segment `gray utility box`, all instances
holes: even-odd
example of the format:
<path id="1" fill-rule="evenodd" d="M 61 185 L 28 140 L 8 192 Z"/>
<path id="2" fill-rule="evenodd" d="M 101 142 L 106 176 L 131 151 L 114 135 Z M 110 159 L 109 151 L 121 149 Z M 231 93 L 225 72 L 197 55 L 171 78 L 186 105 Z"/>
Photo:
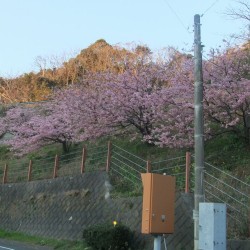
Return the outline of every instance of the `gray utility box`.
<path id="1" fill-rule="evenodd" d="M 221 203 L 200 203 L 199 206 L 199 249 L 202 250 L 226 250 L 226 205 Z"/>

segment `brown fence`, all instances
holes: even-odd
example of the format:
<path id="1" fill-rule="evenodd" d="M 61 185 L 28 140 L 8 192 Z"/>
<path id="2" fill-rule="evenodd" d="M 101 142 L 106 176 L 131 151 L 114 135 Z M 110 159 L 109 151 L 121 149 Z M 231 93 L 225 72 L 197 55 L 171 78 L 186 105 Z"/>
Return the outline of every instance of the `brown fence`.
<path id="1" fill-rule="evenodd" d="M 152 162 L 149 160 L 145 160 L 114 144 L 113 145 L 110 141 L 105 145 L 89 147 L 83 146 L 82 149 L 61 156 L 57 154 L 53 157 L 46 157 L 41 159 L 31 160 L 26 159 L 23 163 L 17 160 L 5 165 L 2 177 L 2 183 L 15 183 L 20 182 L 55 178 L 65 176 L 81 174 L 95 170 L 105 170 L 126 179 L 131 182 L 141 185 L 141 179 L 140 174 L 145 172 L 160 173 L 166 172 L 167 174 L 176 176 L 179 189 L 188 193 L 190 185 L 190 175 L 191 161 L 190 154 L 188 151 L 185 156 L 178 157 L 165 160 Z"/>

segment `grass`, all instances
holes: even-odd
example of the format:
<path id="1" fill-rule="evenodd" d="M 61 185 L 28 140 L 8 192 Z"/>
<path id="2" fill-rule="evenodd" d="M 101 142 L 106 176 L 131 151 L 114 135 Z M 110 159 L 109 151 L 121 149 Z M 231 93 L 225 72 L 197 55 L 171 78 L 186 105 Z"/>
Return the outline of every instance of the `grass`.
<path id="1" fill-rule="evenodd" d="M 216 138 L 212 140 L 205 143 L 205 149 L 206 161 L 222 169 L 227 171 L 236 176 L 245 182 L 250 183 L 250 145 L 247 145 L 245 142 L 234 135 L 225 135 Z"/>
<path id="2" fill-rule="evenodd" d="M 52 247 L 53 249 L 62 250 L 82 250 L 86 249 L 90 250 L 91 248 L 87 246 L 86 242 L 80 241 L 82 242 L 78 241 L 58 240 L 50 239 L 34 236 L 27 235 L 22 233 L 9 231 L 5 231 L 0 229 L 0 238 L 3 239 L 12 240 L 21 242 L 29 244 L 44 246 Z"/>
<path id="3" fill-rule="evenodd" d="M 143 192 L 141 183 L 132 183 L 126 179 L 125 178 L 121 178 L 115 174 L 111 174 L 113 173 L 111 171 L 110 178 L 113 189 L 111 191 L 111 198 L 133 197 L 143 196 L 142 195 Z"/>
<path id="4" fill-rule="evenodd" d="M 188 149 L 177 149 L 179 150 L 164 147 L 164 148 L 157 147 L 150 144 L 145 144 L 147 143 L 140 141 L 142 140 L 135 140 L 131 142 L 131 141 L 125 138 L 117 137 L 111 139 L 112 143 L 117 145 L 121 147 L 122 148 L 126 149 L 133 154 L 137 155 L 146 160 L 155 161 L 163 160 L 167 158 L 171 158 L 179 156 L 183 156 Z"/>
<path id="5" fill-rule="evenodd" d="M 236 136 L 232 134 L 228 134 L 219 136 L 209 141 L 205 142 L 205 161 L 206 161 L 219 167 L 223 170 L 227 170 L 231 172 L 235 173 L 240 177 L 244 179 L 248 178 L 250 174 L 250 146 Z M 182 149 L 161 148 L 146 144 L 140 141 L 135 141 L 131 142 L 123 138 L 117 138 L 112 140 L 113 143 L 123 148 L 128 149 L 131 153 L 139 156 L 146 160 L 155 161 L 159 161 L 176 157 L 184 156 L 186 151 L 190 151 L 194 154 L 193 149 L 186 148 Z"/>

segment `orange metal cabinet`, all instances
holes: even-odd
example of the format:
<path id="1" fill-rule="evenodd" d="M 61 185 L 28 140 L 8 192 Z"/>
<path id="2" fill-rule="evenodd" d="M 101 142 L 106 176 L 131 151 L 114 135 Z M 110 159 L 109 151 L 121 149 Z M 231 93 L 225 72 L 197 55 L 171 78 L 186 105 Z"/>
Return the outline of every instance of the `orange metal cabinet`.
<path id="1" fill-rule="evenodd" d="M 169 234 L 174 232 L 174 219 L 175 197 L 175 177 L 165 175 L 146 173 L 141 175 L 143 184 L 143 200 L 142 223 L 142 228 L 141 232 L 145 234 Z"/>

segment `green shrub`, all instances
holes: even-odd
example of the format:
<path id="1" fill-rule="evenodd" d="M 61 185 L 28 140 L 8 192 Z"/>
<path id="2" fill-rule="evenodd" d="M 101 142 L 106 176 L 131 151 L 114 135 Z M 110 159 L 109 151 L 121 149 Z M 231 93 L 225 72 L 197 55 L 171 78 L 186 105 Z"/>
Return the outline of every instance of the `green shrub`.
<path id="1" fill-rule="evenodd" d="M 84 230 L 83 235 L 84 241 L 91 247 L 95 250 L 130 250 L 134 249 L 133 246 L 133 236 L 134 236 L 131 230 L 127 227 L 121 224 L 117 224 L 115 227 L 112 223 L 104 223 L 106 224 L 101 224 L 90 227 Z"/>

